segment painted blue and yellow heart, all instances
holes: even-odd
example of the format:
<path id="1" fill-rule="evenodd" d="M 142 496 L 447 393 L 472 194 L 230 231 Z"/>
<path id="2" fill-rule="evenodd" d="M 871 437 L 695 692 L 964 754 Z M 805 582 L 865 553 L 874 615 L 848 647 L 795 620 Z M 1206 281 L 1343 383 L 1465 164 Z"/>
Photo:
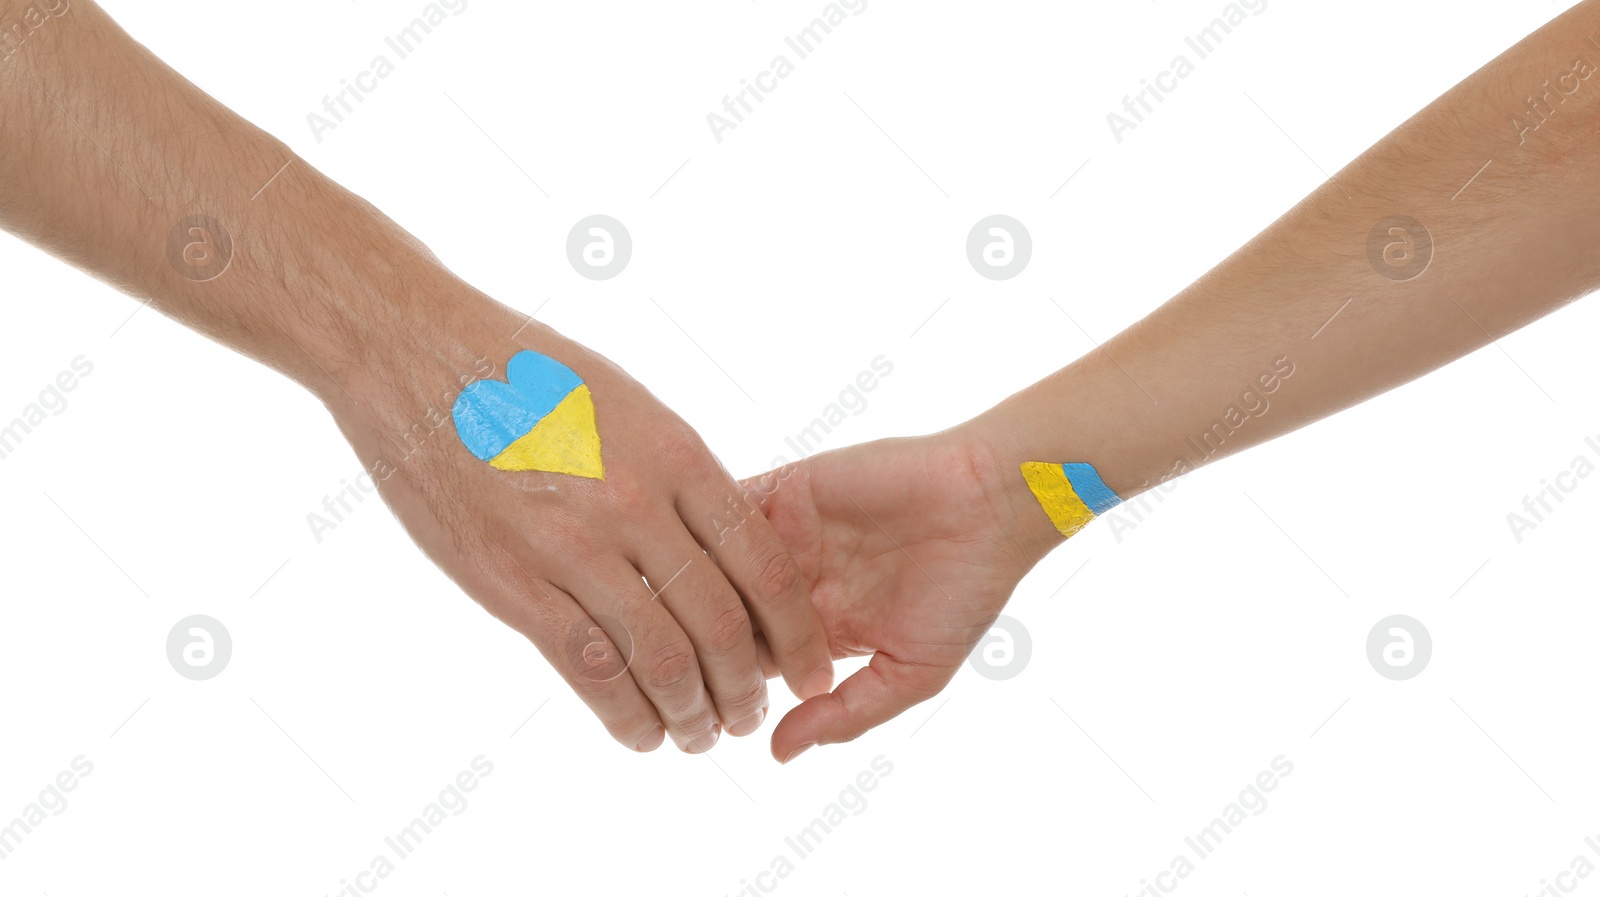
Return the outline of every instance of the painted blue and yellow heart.
<path id="1" fill-rule="evenodd" d="M 512 471 L 540 471 L 604 479 L 601 444 L 596 424 L 593 397 L 581 378 L 565 364 L 539 353 L 525 350 L 514 355 L 507 364 L 507 381 L 481 380 L 466 386 L 454 402 L 453 417 L 459 438 L 474 455 L 497 469 Z"/>

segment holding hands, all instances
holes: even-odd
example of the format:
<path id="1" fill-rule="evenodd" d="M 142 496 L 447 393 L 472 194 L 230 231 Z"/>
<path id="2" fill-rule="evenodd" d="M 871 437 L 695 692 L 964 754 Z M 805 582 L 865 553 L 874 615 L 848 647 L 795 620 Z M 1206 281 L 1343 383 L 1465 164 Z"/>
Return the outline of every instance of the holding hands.
<path id="1" fill-rule="evenodd" d="M 773 757 L 786 762 L 814 745 L 850 741 L 943 690 L 991 626 L 1020 579 L 1061 539 L 1039 508 L 1016 504 L 1009 480 L 1015 477 L 967 427 L 932 436 L 884 440 L 821 454 L 746 482 L 748 493 L 761 498 L 762 510 L 793 552 L 822 619 L 833 658 L 872 655 L 869 664 L 844 680 L 834 692 L 810 698 L 783 717 L 772 736 Z"/>
<path id="2" fill-rule="evenodd" d="M 1073 363 L 966 424 L 929 437 L 885 440 L 812 457 L 739 486 L 681 419 L 613 363 L 469 288 L 408 233 L 167 67 L 87 0 L 0 67 L 0 225 L 300 383 L 326 405 L 406 529 L 434 562 L 489 611 L 530 639 L 623 746 L 648 752 L 670 738 L 689 753 L 760 728 L 769 705 L 764 678 L 780 673 L 802 702 L 774 730 L 772 753 L 785 762 L 811 746 L 851 740 L 941 690 L 989 628 L 1021 578 L 1047 553 L 1113 503 L 1405 383 L 1524 325 L 1600 285 L 1600 167 L 1586 137 L 1600 126 L 1600 104 L 1576 99 L 1536 141 L 1505 127 L 1506 97 L 1523 97 L 1532 75 L 1571 68 L 1572 35 L 1600 33 L 1600 0 L 1580 2 L 1437 99 L 1174 299 Z M 730 529 L 717 520 L 742 493 L 763 512 Z M 833 689 L 833 659 L 871 654 L 870 663 Z M 22 4 L 0 0 L 7 22 L 20 20 Z"/>
<path id="3" fill-rule="evenodd" d="M 758 729 L 770 704 L 754 632 L 759 628 L 766 660 L 801 698 L 827 693 L 833 679 L 826 639 L 795 563 L 770 525 L 759 516 L 734 529 L 718 530 L 716 519 L 738 487 L 689 426 L 611 362 L 485 298 L 465 298 L 477 311 L 409 330 L 440 338 L 441 356 L 460 345 L 477 345 L 510 360 L 460 377 L 413 363 L 434 354 L 419 346 L 395 354 L 409 363 L 370 381 L 356 404 L 337 388 L 326 395 L 343 432 L 377 475 L 380 493 L 427 555 L 491 613 L 530 639 L 619 742 L 633 750 L 652 751 L 668 737 L 690 754 L 709 750 L 723 730 L 740 737 Z M 407 432 L 409 414 L 457 388 L 448 411 L 432 411 L 442 437 L 424 440 L 400 463 L 386 463 L 396 433 Z"/>

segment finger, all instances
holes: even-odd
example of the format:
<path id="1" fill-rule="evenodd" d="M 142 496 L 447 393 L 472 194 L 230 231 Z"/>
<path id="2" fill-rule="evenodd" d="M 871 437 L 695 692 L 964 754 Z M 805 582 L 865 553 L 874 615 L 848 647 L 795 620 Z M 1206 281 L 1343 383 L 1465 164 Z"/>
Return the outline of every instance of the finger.
<path id="1" fill-rule="evenodd" d="M 771 679 L 781 675 L 770 648 L 763 633 L 756 631 L 754 637 L 758 658 L 764 679 Z"/>
<path id="2" fill-rule="evenodd" d="M 701 753 L 714 745 L 720 732 L 716 710 L 704 684 L 693 644 L 666 607 L 656 600 L 633 565 L 619 560 L 615 568 L 596 578 L 585 588 L 574 588 L 575 596 L 615 641 L 630 641 L 633 647 L 628 670 L 639 691 L 649 700 L 676 746 L 688 753 Z"/>
<path id="3" fill-rule="evenodd" d="M 596 714 L 613 738 L 626 747 L 642 752 L 653 751 L 663 743 L 666 731 L 654 707 L 627 672 L 632 648 L 625 639 L 620 643 L 582 609 L 570 594 L 551 583 L 541 582 L 535 586 L 542 599 L 536 606 L 531 602 L 511 602 L 500 615 L 510 626 L 527 635 L 583 702 Z"/>
<path id="4" fill-rule="evenodd" d="M 753 637 L 755 644 L 758 658 L 762 671 L 763 677 L 768 680 L 779 677 L 781 673 L 778 668 L 770 647 L 763 632 L 762 632 L 758 621 L 752 620 Z"/>
<path id="5" fill-rule="evenodd" d="M 686 531 L 681 538 L 669 544 L 651 540 L 640 565 L 658 602 L 664 605 L 691 641 L 699 667 L 723 728 L 736 737 L 754 733 L 764 721 L 768 702 L 766 683 L 756 651 L 751 623 L 738 593 Z"/>
<path id="6" fill-rule="evenodd" d="M 938 693 L 955 672 L 925 665 L 901 662 L 881 651 L 872 657 L 868 665 L 846 678 L 835 691 L 807 700 L 786 714 L 775 729 L 772 738 L 772 755 L 784 764 L 814 745 L 848 742 Z"/>
<path id="7" fill-rule="evenodd" d="M 740 594 L 750 614 L 763 633 L 790 690 L 803 700 L 828 692 L 833 683 L 833 669 L 828 640 L 800 570 L 774 529 L 760 512 L 741 499 L 733 504 L 679 507 L 689 530 L 717 563 Z M 737 489 L 728 479 L 726 488 Z"/>

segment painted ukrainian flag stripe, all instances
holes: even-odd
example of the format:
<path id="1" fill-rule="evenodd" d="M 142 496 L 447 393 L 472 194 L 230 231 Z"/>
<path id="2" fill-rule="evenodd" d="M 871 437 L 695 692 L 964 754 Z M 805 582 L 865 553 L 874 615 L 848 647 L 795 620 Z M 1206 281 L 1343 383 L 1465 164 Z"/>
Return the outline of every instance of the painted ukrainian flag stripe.
<path id="1" fill-rule="evenodd" d="M 1031 491 L 1060 533 L 1069 537 L 1074 535 L 1098 515 L 1122 502 L 1120 497 L 1103 482 L 1091 465 L 1078 462 L 1064 464 L 1041 462 L 1026 462 L 1021 465 L 1021 472 Z"/>
<path id="2" fill-rule="evenodd" d="M 1062 465 L 1065 475 L 1078 495 L 1094 514 L 1099 515 L 1121 503 L 1121 498 L 1103 482 L 1092 465 L 1080 462 L 1070 462 Z"/>

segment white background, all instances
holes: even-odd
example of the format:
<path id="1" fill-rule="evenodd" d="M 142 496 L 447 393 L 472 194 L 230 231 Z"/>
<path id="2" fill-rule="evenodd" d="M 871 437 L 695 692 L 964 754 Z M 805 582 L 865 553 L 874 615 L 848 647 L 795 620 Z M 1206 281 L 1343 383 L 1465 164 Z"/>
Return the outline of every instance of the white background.
<path id="1" fill-rule="evenodd" d="M 1600 310 L 1584 302 L 1397 392 L 1191 476 L 1140 524 L 1091 527 L 1023 581 L 1007 611 L 1032 633 L 1024 673 L 1001 683 L 964 671 L 944 694 L 852 744 L 819 749 L 779 768 L 761 733 L 697 757 L 620 749 L 525 642 L 451 587 L 372 499 L 318 543 L 305 518 L 360 468 L 319 405 L 284 379 L 164 320 L 30 247 L 0 238 L 7 320 L 0 357 L 0 420 L 16 415 L 79 354 L 94 371 L 0 467 L 4 624 L 0 626 L 0 824 L 82 754 L 95 770 L 0 866 L 4 894 L 333 894 L 479 754 L 495 771 L 374 893 L 463 897 L 508 893 L 733 894 L 786 853 L 797 866 L 773 894 L 1135 893 L 1280 754 L 1295 771 L 1178 889 L 1184 894 L 1533 894 L 1600 834 L 1600 775 L 1593 761 L 1596 608 L 1592 566 L 1600 480 L 1588 480 L 1519 544 L 1505 518 L 1600 435 L 1594 404 Z M 105 0 L 122 24 L 178 69 L 410 228 L 469 281 L 617 360 L 697 427 L 735 473 L 758 473 L 878 354 L 895 368 L 827 447 L 950 426 L 1093 347 L 1050 298 L 1102 341 L 1200 275 L 1403 119 L 1560 10 L 1559 4 L 1270 0 L 1118 145 L 1104 119 L 1223 9 L 1221 0 L 871 4 L 846 22 L 719 146 L 705 120 L 825 5 L 817 0 L 531 4 L 470 0 L 320 143 L 305 121 L 424 7 L 422 0 L 189 4 Z M 636 243 L 632 265 L 614 281 L 581 280 L 564 257 L 567 229 L 594 212 L 620 218 Z M 971 225 L 994 212 L 1018 217 L 1033 233 L 1032 266 L 1003 284 L 978 278 L 963 253 Z M 1434 637 L 1432 664 L 1415 680 L 1390 682 L 1368 665 L 1364 641 L 1375 622 L 1397 612 L 1421 619 Z M 232 663 L 212 681 L 180 679 L 165 658 L 167 630 L 195 612 L 217 617 L 233 635 Z M 812 855 L 796 862 L 785 845 L 881 754 L 894 770 Z"/>

